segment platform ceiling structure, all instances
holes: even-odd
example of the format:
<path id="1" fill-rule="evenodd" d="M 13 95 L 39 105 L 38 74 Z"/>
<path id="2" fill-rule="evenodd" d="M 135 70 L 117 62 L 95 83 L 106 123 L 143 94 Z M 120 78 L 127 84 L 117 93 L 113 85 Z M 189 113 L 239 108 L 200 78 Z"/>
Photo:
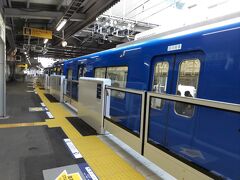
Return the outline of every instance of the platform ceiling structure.
<path id="1" fill-rule="evenodd" d="M 65 58 L 70 58 L 98 51 L 109 48 L 107 44 L 100 45 L 98 44 L 94 47 L 81 44 L 79 41 L 72 37 L 74 34 L 92 22 L 101 14 L 116 3 L 119 1 L 117 0 L 47 0 L 1 0 L 1 11 L 6 20 L 7 30 L 7 48 L 8 52 L 11 52 L 17 48 L 21 55 L 26 49 L 30 54 L 30 56 L 43 55 L 46 57 Z M 44 39 L 23 36 L 23 27 L 29 27 L 49 30 L 53 31 L 53 39 L 47 43 L 44 48 L 43 43 Z M 64 37 L 62 32 L 56 32 L 56 26 L 64 19 L 68 20 L 64 29 Z M 61 43 L 63 39 L 68 42 L 68 46 L 64 48 L 61 47 Z"/>

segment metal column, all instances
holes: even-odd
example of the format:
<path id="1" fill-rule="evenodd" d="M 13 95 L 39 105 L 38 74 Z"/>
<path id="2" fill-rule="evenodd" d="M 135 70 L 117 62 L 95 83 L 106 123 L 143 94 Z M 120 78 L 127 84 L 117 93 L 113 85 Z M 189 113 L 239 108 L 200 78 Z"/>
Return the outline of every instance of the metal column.
<path id="1" fill-rule="evenodd" d="M 1 37 L 0 40 L 0 118 L 6 118 L 6 77 L 5 73 L 6 69 L 6 57 L 5 44 Z"/>

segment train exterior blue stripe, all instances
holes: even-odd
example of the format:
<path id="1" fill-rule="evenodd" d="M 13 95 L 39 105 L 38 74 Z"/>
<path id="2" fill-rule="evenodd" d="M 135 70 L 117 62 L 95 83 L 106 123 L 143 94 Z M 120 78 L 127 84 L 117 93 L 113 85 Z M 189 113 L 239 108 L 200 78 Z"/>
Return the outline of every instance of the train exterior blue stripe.
<path id="1" fill-rule="evenodd" d="M 128 72 L 126 88 L 152 91 L 154 63 L 167 58 L 171 66 L 169 72 L 169 80 L 167 86 L 167 94 L 176 94 L 178 67 L 181 62 L 185 59 L 200 59 L 201 65 L 197 94 L 198 99 L 199 98 L 240 104 L 240 23 L 225 26 L 171 38 L 161 38 L 125 47 L 112 49 L 84 56 L 64 62 L 64 75 L 67 75 L 68 69 L 73 69 L 73 80 L 78 80 L 78 69 L 80 65 L 84 65 L 87 69 L 86 76 L 90 77 L 94 77 L 94 69 L 100 67 L 128 66 Z M 225 177 L 231 179 L 240 179 L 240 173 L 239 169 L 240 165 L 240 118 L 239 113 L 229 112 L 199 106 L 194 108 L 194 116 L 188 119 L 177 115 L 174 109 L 174 102 L 169 101 L 165 101 L 164 106 L 161 110 L 151 108 L 148 139 L 151 143 L 161 146 L 182 157 L 206 169 L 211 172 Z M 124 100 L 112 100 L 111 104 L 115 103 L 116 109 L 120 109 L 121 112 L 111 110 L 111 113 L 120 116 L 125 113 L 125 115 L 138 114 L 139 109 L 133 107 L 132 113 L 123 108 L 130 97 L 126 96 Z M 122 125 L 127 127 L 135 132 L 139 132 L 140 122 L 136 124 L 131 123 L 132 119 L 130 117 L 122 121 Z M 174 51 L 169 51 L 169 46 L 176 45 L 181 44 L 181 48 Z M 135 98 L 134 102 L 141 103 L 140 99 Z M 135 121 L 140 121 L 140 118 L 136 116 Z"/>

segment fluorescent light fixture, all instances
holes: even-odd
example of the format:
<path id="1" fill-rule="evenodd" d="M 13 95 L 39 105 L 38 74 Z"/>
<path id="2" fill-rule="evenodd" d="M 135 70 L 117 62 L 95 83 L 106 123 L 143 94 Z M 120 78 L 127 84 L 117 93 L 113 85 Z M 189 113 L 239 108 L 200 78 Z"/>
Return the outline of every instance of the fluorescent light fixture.
<path id="1" fill-rule="evenodd" d="M 27 58 L 29 65 L 31 65 L 31 61 L 30 63 L 29 58 L 28 60 Z"/>
<path id="2" fill-rule="evenodd" d="M 67 41 L 63 40 L 65 41 L 62 41 L 62 47 L 66 47 L 67 45 Z"/>
<path id="3" fill-rule="evenodd" d="M 67 22 L 66 18 L 65 20 L 64 18 L 58 25 L 56 29 L 58 31 L 59 31 L 64 27 Z"/>
<path id="4" fill-rule="evenodd" d="M 45 45 L 48 41 L 48 39 L 44 39 L 44 43 Z"/>

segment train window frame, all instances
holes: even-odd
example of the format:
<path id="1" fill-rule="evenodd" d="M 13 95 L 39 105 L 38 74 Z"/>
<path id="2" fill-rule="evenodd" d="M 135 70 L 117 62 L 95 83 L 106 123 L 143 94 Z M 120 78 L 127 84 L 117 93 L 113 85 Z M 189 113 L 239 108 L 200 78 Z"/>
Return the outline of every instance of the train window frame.
<path id="1" fill-rule="evenodd" d="M 106 73 L 106 78 L 109 78 L 107 77 L 108 75 L 108 70 L 111 68 L 127 68 L 126 71 L 127 73 L 126 78 L 124 83 L 125 85 L 124 87 L 120 86 L 116 88 L 125 88 L 127 87 L 128 77 L 129 67 L 127 66 L 109 66 L 108 68 L 107 66 Z M 121 92 L 113 90 L 112 89 L 111 96 L 119 99 L 124 99 L 126 94 L 125 92 Z M 115 87 L 117 86 L 113 86 L 111 83 L 111 86 Z"/>
<path id="2" fill-rule="evenodd" d="M 166 60 L 162 60 L 164 61 L 160 61 L 156 63 L 155 62 L 153 75 L 152 86 L 152 91 L 153 89 L 155 78 L 155 74 L 157 65 L 163 63 L 167 63 L 168 66 L 167 71 L 167 79 L 165 85 L 165 93 L 161 93 L 153 91 L 153 92 L 161 94 L 166 94 L 168 80 L 169 74 L 170 65 L 168 61 Z M 164 106 L 164 99 L 156 98 L 152 98 L 151 101 L 151 108 L 153 109 L 162 110 Z M 152 99 L 157 99 L 161 101 L 161 106 L 159 107 L 153 107 L 152 101 L 154 100 Z"/>
<path id="3" fill-rule="evenodd" d="M 108 78 L 107 75 L 108 77 L 108 72 L 110 68 L 127 68 L 126 72 L 127 72 L 126 78 L 124 84 L 125 82 L 125 87 L 119 86 L 119 88 L 126 88 L 127 84 L 128 76 L 129 69 L 128 66 L 109 66 L 108 68 L 107 66 L 105 77 Z"/>
<path id="4" fill-rule="evenodd" d="M 112 66 L 96 67 L 94 68 L 94 76 L 96 79 L 95 73 L 96 71 L 95 70 L 98 68 L 105 68 L 105 77 L 103 78 L 107 78 L 108 69 L 111 68 L 119 68 L 126 67 L 127 69 L 127 74 L 126 78 L 125 87 L 119 87 L 122 88 L 126 88 L 127 86 L 128 79 L 129 75 L 129 69 L 128 65 L 122 65 L 118 66 Z M 124 92 L 120 92 L 116 91 L 116 94 L 123 94 L 121 95 L 110 95 L 112 96 L 120 99 L 124 99 L 125 98 L 125 94 Z M 112 91 L 114 91 L 113 89 Z"/>
<path id="5" fill-rule="evenodd" d="M 178 75 L 176 87 L 175 95 L 179 96 L 179 95 L 177 95 L 179 83 L 180 75 L 181 71 L 180 73 L 182 63 L 188 61 L 192 61 L 197 60 L 199 63 L 198 75 L 197 79 L 196 88 L 195 96 L 191 97 L 186 97 L 188 98 L 196 98 L 197 96 L 198 91 L 199 81 L 201 70 L 201 60 L 198 58 L 193 58 L 191 59 L 183 59 L 179 64 L 178 71 Z M 191 116 L 186 116 L 188 115 L 181 114 L 176 111 L 176 103 L 177 103 L 175 100 L 174 105 L 174 111 L 176 115 L 184 117 L 190 119 L 194 116 L 195 112 L 195 105 L 192 105 L 193 107 Z M 186 103 L 184 104 L 191 105 L 190 103 Z M 180 97 L 184 97 L 186 96 L 180 96 Z M 184 103 L 182 102 L 177 102 L 180 103 Z"/>
<path id="6" fill-rule="evenodd" d="M 104 79 L 105 77 L 106 79 L 107 67 L 95 67 L 94 70 L 94 77 L 97 78 L 99 77 L 96 77 L 96 69 L 105 69 Z"/>
<path id="7" fill-rule="evenodd" d="M 56 73 L 56 75 L 60 75 L 61 71 L 61 67 L 59 66 L 57 66 Z"/>
<path id="8" fill-rule="evenodd" d="M 106 69 L 105 72 L 105 77 L 103 78 L 107 78 L 107 69 L 110 68 L 124 67 L 127 67 L 127 72 L 129 72 L 129 68 L 128 65 L 122 65 L 118 66 L 110 66 L 96 67 L 94 69 L 94 77 L 96 78 L 95 70 L 99 68 L 105 68 Z M 126 87 L 127 85 L 129 73 L 127 73 L 126 82 Z M 125 86 L 124 88 L 126 88 Z"/>

